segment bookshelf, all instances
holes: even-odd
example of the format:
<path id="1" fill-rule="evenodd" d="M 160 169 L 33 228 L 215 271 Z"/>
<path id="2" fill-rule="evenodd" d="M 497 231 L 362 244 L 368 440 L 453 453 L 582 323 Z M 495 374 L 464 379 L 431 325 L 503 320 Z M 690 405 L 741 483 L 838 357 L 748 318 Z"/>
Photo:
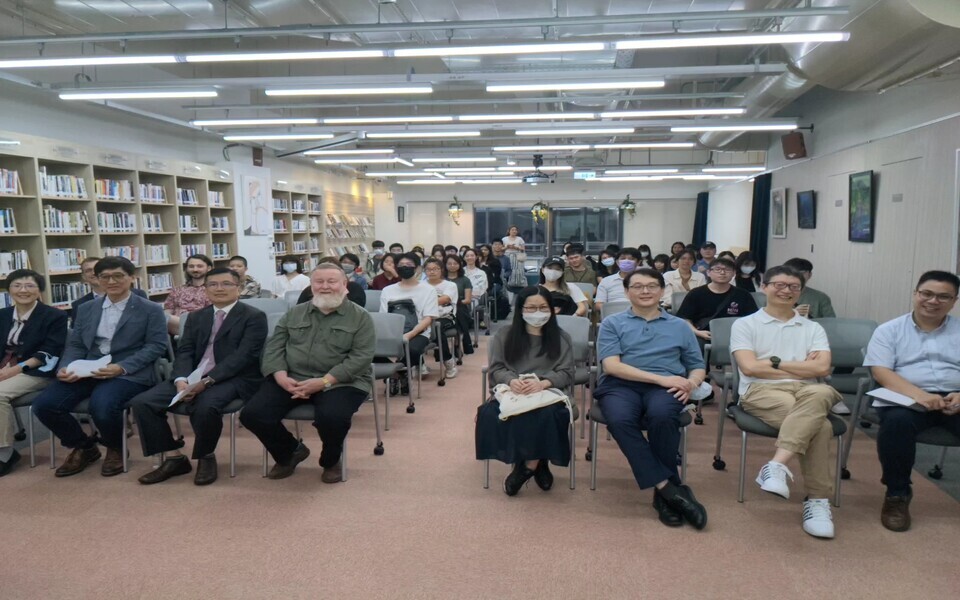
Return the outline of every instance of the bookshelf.
<path id="1" fill-rule="evenodd" d="M 70 147 L 50 140 L 31 138 L 14 147 L 0 149 L 0 282 L 13 268 L 28 267 L 48 276 L 49 284 L 43 295 L 44 302 L 64 308 L 74 299 L 88 291 L 81 279 L 79 263 L 86 256 L 124 256 L 136 264 L 138 282 L 154 300 L 161 300 L 172 287 L 183 284 L 182 262 L 190 253 L 203 252 L 223 265 L 236 250 L 236 216 L 232 174 L 221 169 L 181 161 L 103 151 L 93 148 Z"/>
<path id="2" fill-rule="evenodd" d="M 336 192 L 326 193 L 325 214 L 321 215 L 320 224 L 323 230 L 325 244 L 323 251 L 325 255 L 338 257 L 347 252 L 355 254 L 361 259 L 361 265 L 365 265 L 375 237 L 373 200 Z"/>

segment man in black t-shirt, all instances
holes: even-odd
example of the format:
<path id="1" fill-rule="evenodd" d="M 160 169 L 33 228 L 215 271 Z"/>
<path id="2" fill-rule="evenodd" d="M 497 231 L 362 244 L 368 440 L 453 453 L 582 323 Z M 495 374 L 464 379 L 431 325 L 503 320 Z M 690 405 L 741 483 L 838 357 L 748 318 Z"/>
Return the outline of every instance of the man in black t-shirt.
<path id="1" fill-rule="evenodd" d="M 687 293 L 676 315 L 689 322 L 702 348 L 711 338 L 709 323 L 713 318 L 736 317 L 746 316 L 757 312 L 758 308 L 752 295 L 745 290 L 731 285 L 736 269 L 735 263 L 727 258 L 719 258 L 711 261 L 708 271 L 710 283 L 696 288 Z"/>

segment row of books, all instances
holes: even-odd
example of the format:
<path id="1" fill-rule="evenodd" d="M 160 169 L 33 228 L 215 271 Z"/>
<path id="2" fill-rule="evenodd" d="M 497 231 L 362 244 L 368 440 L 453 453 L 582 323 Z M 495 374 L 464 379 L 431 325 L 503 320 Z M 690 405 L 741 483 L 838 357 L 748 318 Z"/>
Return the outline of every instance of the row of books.
<path id="1" fill-rule="evenodd" d="M 82 282 L 68 282 L 64 283 L 51 283 L 51 299 L 53 304 L 70 304 L 90 292 L 90 286 Z"/>
<path id="2" fill-rule="evenodd" d="M 30 261 L 28 256 L 26 250 L 16 250 L 12 251 L 0 250 L 0 276 L 4 277 L 11 272 L 18 269 L 30 268 Z"/>
<path id="3" fill-rule="evenodd" d="M 102 254 L 105 256 L 118 256 L 126 258 L 136 265 L 140 265 L 140 250 L 139 246 L 127 245 L 129 246 L 120 246 L 102 247 Z"/>
<path id="4" fill-rule="evenodd" d="M 319 239 L 315 238 L 310 238 L 308 244 L 310 252 L 319 252 Z"/>
<path id="5" fill-rule="evenodd" d="M 333 225 L 360 226 L 365 226 L 372 227 L 373 223 L 370 217 L 364 216 L 338 215 L 330 213 L 326 214 L 328 224 Z"/>
<path id="6" fill-rule="evenodd" d="M 157 233 L 162 233 L 164 230 L 161 215 L 154 213 L 143 213 L 142 216 L 143 228 L 144 232 Z"/>
<path id="7" fill-rule="evenodd" d="M 185 258 L 195 254 L 207 254 L 207 244 L 186 244 L 181 246 L 181 255 Z"/>
<path id="8" fill-rule="evenodd" d="M 285 212 L 289 210 L 289 206 L 286 199 L 273 198 L 274 208 L 275 211 Z"/>
<path id="9" fill-rule="evenodd" d="M 317 213 L 321 212 L 321 203 L 317 201 L 308 201 L 308 206 L 309 212 L 313 212 Z"/>
<path id="10" fill-rule="evenodd" d="M 41 195 L 45 197 L 70 198 L 87 198 L 84 179 L 73 175 L 48 175 L 46 166 L 40 168 L 39 178 L 41 191 Z"/>
<path id="11" fill-rule="evenodd" d="M 226 206 L 225 193 L 221 191 L 208 191 L 208 203 L 210 207 L 219 208 L 225 208 Z"/>
<path id="12" fill-rule="evenodd" d="M 274 241 L 273 245 L 275 254 L 279 255 L 283 255 L 287 254 L 287 245 L 285 241 Z"/>
<path id="13" fill-rule="evenodd" d="M 213 259 L 225 259 L 231 257 L 229 245 L 228 243 L 213 243 L 212 246 L 213 255 Z"/>
<path id="14" fill-rule="evenodd" d="M 229 217 L 213 217 L 213 215 L 210 219 L 211 225 L 211 231 L 229 231 L 230 229 Z"/>
<path id="15" fill-rule="evenodd" d="M 274 226 L 273 228 L 274 232 L 286 232 L 288 231 L 285 219 L 274 219 Z"/>
<path id="16" fill-rule="evenodd" d="M 13 208 L 0 208 L 0 233 L 15 234 L 17 231 L 15 216 Z"/>
<path id="17" fill-rule="evenodd" d="M 141 202 L 150 203 L 166 203 L 165 189 L 162 185 L 158 185 L 150 183 L 142 183 L 139 185 L 140 193 L 140 198 Z"/>
<path id="18" fill-rule="evenodd" d="M 310 232 L 317 233 L 320 231 L 320 223 L 318 217 L 309 217 L 309 228 Z"/>
<path id="19" fill-rule="evenodd" d="M 17 170 L 11 170 L 0 168 L 0 194 L 22 195 L 22 190 L 20 182 L 19 173 Z"/>
<path id="20" fill-rule="evenodd" d="M 99 232 L 116 233 L 135 233 L 137 230 L 136 215 L 128 212 L 113 213 L 102 211 L 97 213 L 97 223 Z"/>
<path id="21" fill-rule="evenodd" d="M 87 256 L 87 250 L 80 248 L 53 248 L 47 250 L 47 272 L 61 272 L 78 271 L 82 262 Z"/>
<path id="22" fill-rule="evenodd" d="M 177 188 L 176 192 L 177 194 L 177 204 L 183 206 L 194 206 L 199 205 L 196 190 L 191 189 Z"/>
<path id="23" fill-rule="evenodd" d="M 62 211 L 46 204 L 43 208 L 42 221 L 44 233 L 89 233 L 91 230 L 86 210 L 76 211 Z"/>
<path id="24" fill-rule="evenodd" d="M 292 222 L 292 232 L 307 232 L 308 228 L 307 222 L 304 220 L 294 219 Z"/>
<path id="25" fill-rule="evenodd" d="M 327 254 L 330 256 L 338 257 L 344 254 L 349 253 L 360 255 L 370 252 L 366 244 L 356 244 L 358 245 L 346 246 L 332 246 L 327 249 Z"/>
<path id="26" fill-rule="evenodd" d="M 169 272 L 164 272 L 152 273 L 148 273 L 148 293 L 160 293 L 168 291 L 173 288 L 173 274 Z"/>
<path id="27" fill-rule="evenodd" d="M 361 239 L 375 236 L 372 227 L 329 227 L 325 229 L 325 233 L 328 238 L 335 239 Z"/>
<path id="28" fill-rule="evenodd" d="M 292 244 L 293 252 L 296 253 L 307 253 L 307 245 L 306 241 L 298 241 L 294 240 Z"/>
<path id="29" fill-rule="evenodd" d="M 198 217 L 195 215 L 179 215 L 179 228 L 181 232 L 193 232 L 200 231 Z"/>
<path id="30" fill-rule="evenodd" d="M 145 256 L 147 264 L 162 264 L 172 262 L 169 247 L 167 244 L 160 244 L 156 245 L 145 245 Z"/>
<path id="31" fill-rule="evenodd" d="M 127 180 L 97 179 L 94 181 L 95 189 L 95 194 L 98 200 L 109 200 L 134 202 L 133 186 L 131 181 Z"/>
<path id="32" fill-rule="evenodd" d="M 292 212 L 306 212 L 306 202 L 303 200 L 292 200 Z"/>

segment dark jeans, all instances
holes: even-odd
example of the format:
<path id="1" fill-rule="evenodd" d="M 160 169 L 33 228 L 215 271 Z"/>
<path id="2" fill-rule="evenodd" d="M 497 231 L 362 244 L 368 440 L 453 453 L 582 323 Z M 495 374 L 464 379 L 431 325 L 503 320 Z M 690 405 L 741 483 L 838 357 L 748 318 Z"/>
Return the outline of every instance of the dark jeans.
<path id="1" fill-rule="evenodd" d="M 656 385 L 629 381 L 606 375 L 598 387 L 595 394 L 611 434 L 628 460 L 640 489 L 647 489 L 667 479 L 679 484 L 677 457 L 680 442 L 679 419 L 683 405 L 665 389 Z M 648 437 L 644 437 L 643 430 L 647 431 Z"/>
<path id="2" fill-rule="evenodd" d="M 299 442 L 282 424 L 282 420 L 291 409 L 305 402 L 311 402 L 314 407 L 314 424 L 323 443 L 319 462 L 321 467 L 328 468 L 334 466 L 340 460 L 344 442 L 351 425 L 352 416 L 368 397 L 368 393 L 353 387 L 344 386 L 312 395 L 309 400 L 294 400 L 291 395 L 278 385 L 270 376 L 240 413 L 240 422 L 259 438 L 278 464 L 288 464 Z"/>
<path id="3" fill-rule="evenodd" d="M 104 380 L 86 378 L 73 383 L 55 381 L 43 390 L 32 406 L 33 414 L 68 448 L 88 448 L 96 445 L 97 439 L 86 435 L 77 420 L 70 414 L 72 409 L 84 399 L 90 397 L 89 410 L 98 431 L 101 443 L 109 448 L 120 449 L 125 431 L 122 415 L 123 409 L 131 398 L 149 388 L 149 386 L 119 378 Z"/>
<path id="4" fill-rule="evenodd" d="M 881 423 L 877 439 L 877 449 L 882 468 L 882 483 L 886 485 L 888 495 L 903 496 L 910 494 L 911 478 L 911 471 L 915 463 L 916 453 L 916 438 L 919 433 L 935 426 L 944 427 L 960 437 L 960 415 L 949 416 L 940 411 L 928 412 L 920 412 L 904 407 L 876 408 Z"/>
<path id="5" fill-rule="evenodd" d="M 145 456 L 176 450 L 183 446 L 183 442 L 174 439 L 167 416 L 169 402 L 176 393 L 176 385 L 170 381 L 165 381 L 131 399 L 131 408 L 138 424 L 143 451 Z M 205 390 L 191 401 L 177 406 L 187 412 L 195 437 L 192 458 L 198 459 L 214 453 L 223 429 L 223 408 L 240 396 L 234 380 L 227 380 Z"/>
<path id="6" fill-rule="evenodd" d="M 409 342 L 409 348 L 411 363 L 411 367 L 416 368 L 419 366 L 421 357 L 423 354 L 425 349 L 429 343 L 429 339 L 425 336 L 421 335 L 416 335 Z"/>

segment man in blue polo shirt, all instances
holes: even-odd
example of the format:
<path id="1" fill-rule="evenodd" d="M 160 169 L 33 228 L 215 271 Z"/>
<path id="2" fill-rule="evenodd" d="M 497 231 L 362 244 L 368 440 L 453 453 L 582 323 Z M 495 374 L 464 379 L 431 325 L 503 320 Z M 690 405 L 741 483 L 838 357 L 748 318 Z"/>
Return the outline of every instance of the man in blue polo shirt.
<path id="1" fill-rule="evenodd" d="M 956 352 L 960 345 L 960 320 L 948 315 L 957 302 L 960 280 L 955 274 L 943 271 L 930 271 L 921 275 L 913 295 L 913 311 L 880 325 L 870 340 L 864 362 L 879 385 L 913 399 L 922 410 L 896 406 L 877 409 L 881 423 L 877 439 L 878 453 L 882 468 L 882 480 L 887 490 L 881 513 L 881 523 L 891 531 L 901 532 L 910 529 L 911 473 L 915 460 L 917 434 L 934 426 L 942 427 L 960 436 L 960 361 Z"/>
<path id="2" fill-rule="evenodd" d="M 665 285 L 662 275 L 654 269 L 642 268 L 627 274 L 622 281 L 626 295 L 632 306 L 631 310 L 607 317 L 602 323 L 598 336 L 599 357 L 604 373 L 594 395 L 607 422 L 609 430 L 630 463 L 640 489 L 655 488 L 653 504 L 665 526 L 680 526 L 685 519 L 699 530 L 706 526 L 707 516 L 705 509 L 695 498 L 689 486 L 680 483 L 676 460 L 680 441 L 680 415 L 691 394 L 704 382 L 705 364 L 694 334 L 686 322 L 661 310 L 658 305 Z"/>

